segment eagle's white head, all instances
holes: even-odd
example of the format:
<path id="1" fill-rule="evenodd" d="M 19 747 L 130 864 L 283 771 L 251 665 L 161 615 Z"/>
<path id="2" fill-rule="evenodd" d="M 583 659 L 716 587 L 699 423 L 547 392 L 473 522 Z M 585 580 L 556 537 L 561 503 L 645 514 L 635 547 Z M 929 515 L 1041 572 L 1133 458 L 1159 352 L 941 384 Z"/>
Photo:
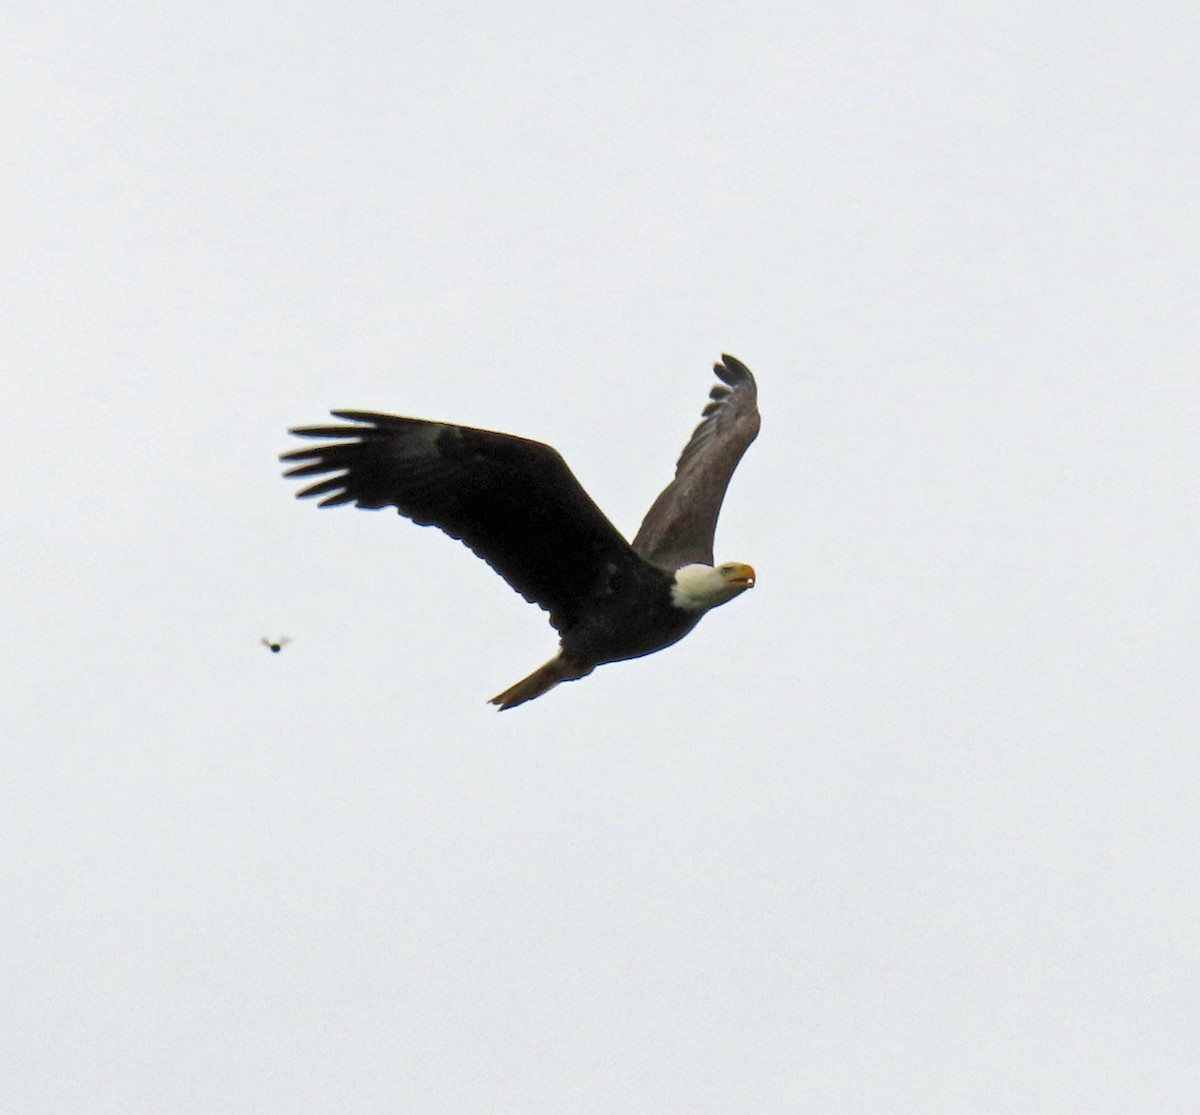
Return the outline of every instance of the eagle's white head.
<path id="1" fill-rule="evenodd" d="M 714 567 L 698 563 L 684 566 L 676 571 L 674 584 L 670 587 L 673 605 L 686 611 L 703 612 L 729 601 L 754 585 L 756 576 L 753 567 L 743 563 L 727 563 Z"/>

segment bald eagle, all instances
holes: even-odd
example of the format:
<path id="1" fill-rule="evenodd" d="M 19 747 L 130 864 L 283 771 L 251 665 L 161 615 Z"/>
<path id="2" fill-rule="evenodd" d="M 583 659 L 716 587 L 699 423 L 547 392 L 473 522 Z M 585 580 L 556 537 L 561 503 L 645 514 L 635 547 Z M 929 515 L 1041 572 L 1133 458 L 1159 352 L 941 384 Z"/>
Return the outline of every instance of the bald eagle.
<path id="1" fill-rule="evenodd" d="M 631 545 L 614 527 L 581 486 L 558 452 L 548 445 L 499 432 L 364 411 L 332 411 L 333 416 L 355 425 L 298 427 L 290 433 L 331 443 L 289 451 L 280 458 L 294 465 L 283 474 L 290 478 L 327 477 L 297 492 L 299 498 L 321 497 L 321 507 L 350 503 L 367 510 L 390 506 L 420 526 L 434 526 L 464 543 L 528 601 L 543 607 L 561 638 L 557 656 L 489 702 L 506 710 L 538 697 L 560 683 L 585 677 L 601 664 L 637 658 L 673 645 L 693 628 L 705 612 L 736 597 L 756 583 L 753 567 L 740 563 L 713 564 L 713 538 L 722 501 L 735 468 L 760 428 L 755 381 L 747 366 L 727 354 L 713 367 L 718 378 L 700 422 L 679 458 L 674 479 L 653 503 Z"/>

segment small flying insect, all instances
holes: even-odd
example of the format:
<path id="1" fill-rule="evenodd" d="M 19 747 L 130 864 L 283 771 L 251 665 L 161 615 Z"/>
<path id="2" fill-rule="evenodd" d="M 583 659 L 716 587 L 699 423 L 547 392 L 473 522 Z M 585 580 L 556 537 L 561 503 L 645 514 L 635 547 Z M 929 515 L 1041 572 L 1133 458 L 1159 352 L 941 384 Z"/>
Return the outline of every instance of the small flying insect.
<path id="1" fill-rule="evenodd" d="M 279 653 L 282 648 L 291 642 L 291 638 L 285 635 L 277 639 L 273 639 L 263 636 L 260 641 L 263 645 L 269 648 L 272 653 Z"/>

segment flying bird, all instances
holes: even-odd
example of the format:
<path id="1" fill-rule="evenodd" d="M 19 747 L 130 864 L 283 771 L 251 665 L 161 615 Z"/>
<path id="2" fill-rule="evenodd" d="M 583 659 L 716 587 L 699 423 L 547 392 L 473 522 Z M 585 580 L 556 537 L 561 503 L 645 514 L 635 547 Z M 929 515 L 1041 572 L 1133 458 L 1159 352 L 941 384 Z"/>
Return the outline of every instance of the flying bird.
<path id="1" fill-rule="evenodd" d="M 285 635 L 276 639 L 272 639 L 265 636 L 260 639 L 260 642 L 274 653 L 279 653 L 283 647 L 287 645 L 291 641 L 290 637 Z"/>
<path id="2" fill-rule="evenodd" d="M 680 455 L 674 478 L 651 505 L 632 544 L 621 535 L 582 487 L 558 452 L 549 445 L 499 432 L 358 410 L 332 411 L 333 416 L 353 425 L 298 427 L 289 432 L 328 443 L 284 453 L 288 478 L 326 477 L 297 492 L 298 499 L 320 497 L 321 507 L 351 503 L 364 510 L 391 507 L 420 526 L 435 526 L 466 545 L 527 600 L 543 608 L 560 636 L 558 653 L 536 671 L 490 700 L 503 711 L 539 697 L 560 683 L 585 677 L 599 665 L 641 657 L 676 643 L 708 612 L 755 585 L 754 568 L 742 563 L 713 564 L 713 541 L 718 515 L 732 474 L 760 427 L 755 380 L 746 365 L 726 354 L 713 368 L 718 378 L 700 422 Z"/>

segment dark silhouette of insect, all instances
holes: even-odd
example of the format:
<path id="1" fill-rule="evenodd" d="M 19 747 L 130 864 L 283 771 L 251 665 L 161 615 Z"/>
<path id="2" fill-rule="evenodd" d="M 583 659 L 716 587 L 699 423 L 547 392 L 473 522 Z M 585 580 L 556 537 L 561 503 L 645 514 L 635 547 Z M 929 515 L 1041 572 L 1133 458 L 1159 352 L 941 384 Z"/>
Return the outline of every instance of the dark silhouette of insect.
<path id="1" fill-rule="evenodd" d="M 274 640 L 264 636 L 260 639 L 261 643 L 270 649 L 272 653 L 280 653 L 278 652 L 292 640 L 286 635 Z"/>

